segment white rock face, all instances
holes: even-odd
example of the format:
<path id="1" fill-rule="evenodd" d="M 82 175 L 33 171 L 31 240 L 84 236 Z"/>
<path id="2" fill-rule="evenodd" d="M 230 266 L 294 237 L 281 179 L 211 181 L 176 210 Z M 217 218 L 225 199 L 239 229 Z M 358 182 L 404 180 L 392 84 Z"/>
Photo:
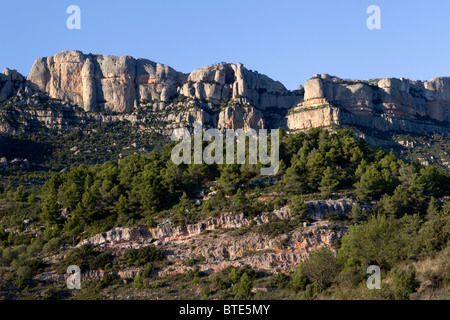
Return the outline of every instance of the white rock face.
<path id="1" fill-rule="evenodd" d="M 220 129 L 237 129 L 241 128 L 245 131 L 251 129 L 256 129 L 265 128 L 263 119 L 261 115 L 256 109 L 252 107 L 247 107 L 237 106 L 235 107 L 227 107 L 219 113 L 219 118 L 217 128 Z"/>
<path id="2" fill-rule="evenodd" d="M 75 104 L 87 111 L 90 115 L 106 121 L 108 117 L 94 112 L 100 110 L 109 110 L 125 114 L 139 106 L 145 106 L 149 113 L 140 115 L 145 123 L 162 123 L 161 133 L 166 134 L 177 128 L 191 126 L 194 121 L 202 122 L 207 127 L 217 127 L 221 129 L 253 129 L 282 127 L 291 131 L 335 125 L 354 125 L 383 131 L 398 130 L 418 134 L 434 132 L 450 133 L 450 77 L 440 77 L 424 82 L 400 78 L 373 79 L 366 81 L 341 79 L 326 74 L 316 75 L 298 90 L 289 91 L 282 84 L 256 72 L 247 69 L 241 64 L 221 63 L 197 69 L 188 74 L 178 72 L 168 66 L 145 59 L 137 59 L 127 56 L 121 57 L 83 53 L 79 51 L 63 51 L 52 57 L 37 58 L 27 80 L 15 71 L 7 69 L 0 76 L 0 102 L 13 96 L 26 97 L 37 91 L 45 92 L 50 98 L 59 99 L 64 103 Z M 18 131 L 8 123 L 0 123 L 0 132 Z M 45 124 L 51 123 L 60 126 L 68 120 L 50 118 Z"/>
<path id="3" fill-rule="evenodd" d="M 35 88 L 48 93 L 53 98 L 65 100 L 78 104 L 87 111 L 94 111 L 100 108 L 119 112 L 135 107 L 141 100 L 168 102 L 173 98 L 180 94 L 190 98 L 209 101 L 218 104 L 223 100 L 241 97 L 247 98 L 252 105 L 261 109 L 273 107 L 289 108 L 301 99 L 296 95 L 291 95 L 281 83 L 274 81 L 266 76 L 246 70 L 240 62 L 236 65 L 223 63 L 201 68 L 193 71 L 189 75 L 178 72 L 167 66 L 144 59 L 136 59 L 127 56 L 121 57 L 91 54 L 87 55 L 79 51 L 63 51 L 52 57 L 36 59 L 28 78 Z"/>
<path id="4" fill-rule="evenodd" d="M 308 209 L 308 216 L 312 219 L 317 221 L 319 220 L 326 219 L 326 216 L 330 213 L 335 213 L 339 215 L 343 215 L 347 214 L 351 211 L 354 201 L 350 199 L 339 199 L 337 200 L 330 200 L 310 201 L 306 202 Z"/>
<path id="5" fill-rule="evenodd" d="M 450 114 L 450 78 L 435 78 L 427 82 L 413 81 L 403 78 L 374 79 L 366 81 L 341 79 L 324 74 L 315 76 L 304 84 L 304 100 L 291 110 L 287 117 L 287 127 L 292 130 L 303 130 L 319 126 L 328 126 L 332 124 L 339 124 L 356 125 L 384 131 L 399 130 L 414 133 L 439 132 L 444 133 L 449 132 Z"/>
<path id="6" fill-rule="evenodd" d="M 147 239 L 156 239 L 162 241 L 171 241 L 175 239 L 181 239 L 197 235 L 206 230 L 213 230 L 219 228 L 239 228 L 250 225 L 251 221 L 241 213 L 239 214 L 224 214 L 219 217 L 188 225 L 175 227 L 170 223 L 164 223 L 155 228 L 141 227 L 118 228 L 94 236 L 79 243 L 78 246 L 90 243 L 95 245 L 104 246 L 115 246 L 124 243 L 137 242 L 141 242 Z M 285 207 L 274 213 L 281 219 L 290 219 L 291 217 L 288 207 Z M 262 215 L 254 218 L 255 222 L 259 224 L 268 222 L 267 214 Z"/>
<path id="7" fill-rule="evenodd" d="M 40 58 L 36 60 L 27 79 L 34 84 L 36 88 L 49 94 L 51 98 L 66 100 L 79 105 L 87 111 L 95 111 L 97 104 L 102 104 L 107 109 L 114 109 L 118 111 L 123 111 L 127 107 L 133 106 L 133 93 L 130 89 L 131 79 L 134 81 L 136 68 L 134 59 L 127 57 L 120 57 L 85 55 L 81 52 L 77 51 L 64 51 L 57 54 L 53 57 L 44 58 Z"/>
<path id="8" fill-rule="evenodd" d="M 105 245 L 109 243 L 113 243 L 116 244 L 124 242 L 139 241 L 143 239 L 151 237 L 151 233 L 149 232 L 148 228 L 134 227 L 132 228 L 118 228 L 102 233 L 96 235 L 88 239 L 82 241 L 78 246 L 84 245 L 89 243 L 97 245 Z"/>

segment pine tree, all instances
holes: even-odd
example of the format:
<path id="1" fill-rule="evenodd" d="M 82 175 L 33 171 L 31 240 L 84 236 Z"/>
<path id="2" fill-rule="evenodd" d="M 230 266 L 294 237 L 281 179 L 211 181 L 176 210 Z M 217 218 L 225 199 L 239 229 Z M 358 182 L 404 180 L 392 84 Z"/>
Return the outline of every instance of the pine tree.
<path id="1" fill-rule="evenodd" d="M 303 199 L 299 197 L 293 197 L 291 204 L 289 206 L 292 215 L 293 215 L 302 222 L 306 221 L 307 219 L 307 205 L 305 204 Z"/>
<path id="2" fill-rule="evenodd" d="M 230 272 L 228 277 L 231 283 L 236 284 L 238 280 L 238 278 L 237 273 L 235 268 L 232 268 Z"/>
<path id="3" fill-rule="evenodd" d="M 232 199 L 234 204 L 234 207 L 236 211 L 243 211 L 248 204 L 248 200 L 244 192 L 239 188 L 236 193 L 233 197 Z"/>
<path id="4" fill-rule="evenodd" d="M 233 291 L 235 294 L 237 299 L 246 299 L 250 297 L 251 291 L 253 287 L 253 284 L 249 275 L 245 272 L 241 277 L 238 284 L 237 284 L 233 287 Z"/>
<path id="5" fill-rule="evenodd" d="M 128 222 L 130 218 L 130 214 L 131 210 L 130 209 L 130 205 L 127 197 L 123 195 L 120 195 L 120 196 L 115 207 L 115 210 L 118 215 L 118 220 L 119 226 L 124 226 Z"/>
<path id="6" fill-rule="evenodd" d="M 383 194 L 383 181 L 380 172 L 373 166 L 371 166 L 366 168 L 365 172 L 361 174 L 361 177 L 359 181 L 355 183 L 355 193 L 358 199 L 365 201 L 369 201 Z"/>
<path id="7" fill-rule="evenodd" d="M 180 197 L 178 205 L 176 206 L 178 209 L 178 214 L 182 217 L 187 216 L 191 216 L 194 212 L 193 213 L 194 208 L 192 202 L 189 198 L 185 192 L 184 191 L 181 197 Z"/>
<path id="8" fill-rule="evenodd" d="M 68 235 L 72 236 L 72 240 L 74 243 L 75 237 L 77 237 L 83 230 L 83 226 L 81 225 L 81 221 L 78 215 L 77 214 L 73 214 L 72 216 L 68 218 L 64 224 L 64 230 Z"/>
<path id="9" fill-rule="evenodd" d="M 61 210 L 60 206 L 57 201 L 56 196 L 52 194 L 50 194 L 47 198 L 44 205 L 42 214 L 41 215 L 41 219 L 49 226 L 51 226 L 57 223 L 60 216 L 60 210 Z"/>
<path id="10" fill-rule="evenodd" d="M 434 197 L 431 197 L 427 211 L 427 219 L 430 220 L 438 218 L 441 210 L 441 205 L 439 201 L 439 200 Z"/>
<path id="11" fill-rule="evenodd" d="M 93 219 L 96 212 L 96 206 L 97 202 L 95 197 L 88 191 L 87 191 L 83 194 L 81 204 L 82 202 L 83 213 L 85 220 L 89 221 Z"/>
<path id="12" fill-rule="evenodd" d="M 238 165 L 234 165 L 228 164 L 230 165 L 223 165 L 221 168 L 221 174 L 219 179 L 218 180 L 218 187 L 222 188 L 225 192 L 225 193 L 230 195 L 234 193 L 236 191 L 237 187 L 241 182 L 242 180 L 240 172 L 240 168 Z"/>
<path id="13" fill-rule="evenodd" d="M 331 197 L 332 194 L 336 189 L 340 182 L 336 179 L 336 175 L 332 168 L 328 166 L 325 170 L 323 174 L 322 180 L 321 180 L 319 189 L 321 192 L 322 197 L 327 198 Z"/>
<path id="14" fill-rule="evenodd" d="M 26 189 L 25 189 L 23 185 L 20 185 L 17 189 L 15 193 L 14 194 L 13 201 L 16 202 L 26 202 L 29 194 Z"/>
<path id="15" fill-rule="evenodd" d="M 338 270 L 338 266 L 335 255 L 326 247 L 321 247 L 310 252 L 308 259 L 302 264 L 302 270 L 307 277 L 309 279 L 317 284 L 322 291 L 324 289 L 334 281 L 335 277 L 339 272 Z"/>
<path id="16" fill-rule="evenodd" d="M 298 160 L 295 164 L 287 169 L 284 178 L 285 191 L 292 194 L 305 194 L 308 190 L 308 186 L 306 176 L 307 178 L 307 169 L 304 163 Z"/>
<path id="17" fill-rule="evenodd" d="M 351 212 L 349 216 L 350 220 L 352 224 L 355 224 L 362 220 L 362 209 L 358 202 L 355 202 L 352 207 Z"/>
<path id="18" fill-rule="evenodd" d="M 302 269 L 302 263 L 300 263 L 294 270 L 293 274 L 291 276 L 291 280 L 289 284 L 290 289 L 297 293 L 297 292 L 305 290 L 307 283 L 308 285 L 308 280 L 304 273 Z"/>

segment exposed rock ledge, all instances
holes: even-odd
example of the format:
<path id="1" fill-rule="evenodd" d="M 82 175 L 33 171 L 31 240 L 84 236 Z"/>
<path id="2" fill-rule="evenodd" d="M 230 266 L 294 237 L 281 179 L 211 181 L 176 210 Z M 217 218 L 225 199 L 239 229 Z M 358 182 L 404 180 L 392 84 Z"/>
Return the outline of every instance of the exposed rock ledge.
<path id="1" fill-rule="evenodd" d="M 450 133 L 450 77 L 438 77 L 425 82 L 417 81 L 401 78 L 372 79 L 367 81 L 357 80 L 347 80 L 323 74 L 316 75 L 305 83 L 304 90 L 304 100 L 291 109 L 287 116 L 287 126 L 290 131 L 303 130 L 316 127 L 324 127 L 332 125 L 354 125 L 384 131 L 401 131 L 418 134 L 429 133 Z"/>
<path id="2" fill-rule="evenodd" d="M 330 248 L 333 252 L 333 242 L 340 239 L 347 232 L 347 228 L 343 226 L 337 226 L 323 219 L 329 213 L 345 214 L 349 212 L 353 203 L 350 199 L 314 201 L 307 202 L 309 218 L 317 221 L 305 225 L 292 231 L 272 238 L 266 235 L 249 232 L 238 236 L 225 232 L 201 233 L 205 230 L 227 229 L 240 228 L 250 225 L 253 221 L 258 225 L 269 222 L 270 213 L 265 213 L 250 220 L 243 214 L 225 214 L 219 217 L 186 226 L 172 227 L 170 221 L 161 224 L 156 228 L 143 227 L 117 228 L 82 241 L 78 246 L 90 243 L 101 247 L 112 247 L 120 256 L 126 248 L 137 248 L 150 245 L 157 246 L 165 252 L 167 259 L 173 263 L 160 269 L 154 274 L 160 277 L 186 272 L 193 268 L 185 265 L 185 261 L 203 256 L 204 262 L 196 264 L 200 272 L 211 273 L 231 266 L 239 268 L 245 265 L 255 268 L 278 272 L 282 271 L 291 271 L 300 262 L 307 258 L 311 250 L 324 246 Z M 118 271 L 110 271 L 123 279 L 133 278 L 140 272 L 140 268 L 134 267 L 129 267 Z M 35 279 L 61 282 L 66 280 L 67 275 L 48 272 L 36 276 Z M 102 270 L 90 270 L 82 274 L 82 281 L 101 279 L 106 271 Z M 273 214 L 282 220 L 293 218 L 287 205 L 278 210 L 274 210 Z"/>
<path id="3" fill-rule="evenodd" d="M 245 217 L 243 213 L 239 214 L 234 214 L 228 213 L 219 217 L 189 225 L 173 227 L 170 221 L 161 224 L 155 228 L 150 228 L 143 226 L 119 228 L 102 233 L 81 241 L 78 246 L 90 243 L 96 245 L 104 247 L 115 246 L 122 244 L 129 245 L 130 242 L 143 242 L 155 240 L 166 242 L 185 238 L 198 235 L 205 230 L 213 230 L 219 228 L 225 229 L 230 228 L 239 228 L 247 226 L 253 221 L 258 225 L 269 221 L 268 214 L 263 214 L 252 219 Z M 286 206 L 279 210 L 275 210 L 274 213 L 279 219 L 290 219 L 291 215 L 288 207 Z"/>
<path id="4" fill-rule="evenodd" d="M 102 233 L 81 241 L 78 246 L 89 243 L 103 247 L 116 246 L 123 244 L 131 247 L 130 242 L 140 243 L 156 240 L 163 242 L 171 241 L 201 234 L 205 230 L 209 230 L 247 227 L 253 221 L 258 225 L 265 223 L 269 221 L 269 213 L 264 213 L 252 219 L 248 219 L 243 213 L 237 214 L 227 213 L 219 217 L 184 226 L 173 227 L 169 220 L 155 228 L 150 228 L 143 226 L 119 228 Z M 341 215 L 351 211 L 353 200 L 349 199 L 340 199 L 336 200 L 332 200 L 312 201 L 306 202 L 308 209 L 308 216 L 312 219 L 317 221 L 322 219 L 331 212 Z M 284 206 L 279 210 L 274 210 L 273 214 L 280 220 L 291 219 L 292 217 L 288 206 Z"/>
<path id="5" fill-rule="evenodd" d="M 208 274 L 231 266 L 239 268 L 245 265 L 259 269 L 263 269 L 271 272 L 292 271 L 298 263 L 306 259 L 311 251 L 317 248 L 325 246 L 334 251 L 333 242 L 340 239 L 347 231 L 347 227 L 333 227 L 329 221 L 318 221 L 282 235 L 272 238 L 266 235 L 255 234 L 251 232 L 238 236 L 227 233 L 215 234 L 206 234 L 190 238 L 180 238 L 162 243 L 158 247 L 166 253 L 167 259 L 173 263 L 168 266 L 163 267 L 154 274 L 159 277 L 164 277 L 173 274 L 183 273 L 194 268 L 183 263 L 190 259 L 195 259 L 202 255 L 204 261 L 196 264 L 197 269 Z M 132 278 L 139 274 L 140 268 L 132 267 L 117 271 L 110 271 L 123 279 Z M 50 272 L 36 276 L 35 279 L 59 282 L 66 279 L 67 275 Z M 82 281 L 101 279 L 106 272 L 102 270 L 90 270 L 82 273 Z M 147 243 L 138 246 L 152 245 Z M 124 249 L 115 247 L 120 251 Z M 129 233 L 124 233 L 127 238 Z"/>

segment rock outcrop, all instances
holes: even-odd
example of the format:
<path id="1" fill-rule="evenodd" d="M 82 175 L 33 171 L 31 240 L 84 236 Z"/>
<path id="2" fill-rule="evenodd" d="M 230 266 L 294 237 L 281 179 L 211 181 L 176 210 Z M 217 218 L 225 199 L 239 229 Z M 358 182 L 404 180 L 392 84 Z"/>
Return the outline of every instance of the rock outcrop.
<path id="1" fill-rule="evenodd" d="M 309 201 L 305 203 L 308 209 L 308 217 L 312 219 L 317 221 L 326 218 L 327 214 L 333 213 L 339 215 L 343 215 L 348 214 L 351 210 L 355 200 L 344 198 L 346 199 L 331 200 L 327 200 Z"/>
<path id="2" fill-rule="evenodd" d="M 304 100 L 292 109 L 287 115 L 287 127 L 291 130 L 303 130 L 318 126 L 341 125 L 354 125 L 384 131 L 402 131 L 421 134 L 429 132 L 450 133 L 450 78 L 435 78 L 426 82 L 417 81 L 401 78 L 374 79 L 366 81 L 354 80 L 345 80 L 324 74 L 316 75 L 304 85 Z"/>
<path id="3" fill-rule="evenodd" d="M 127 56 L 121 57 L 91 54 L 86 55 L 79 51 L 63 51 L 52 57 L 40 58 L 36 60 L 28 77 L 29 81 L 34 85 L 35 89 L 48 93 L 51 98 L 69 101 L 83 107 L 85 111 L 109 110 L 120 112 L 137 107 L 142 101 L 161 102 L 168 103 L 173 99 L 179 96 L 206 101 L 216 105 L 234 98 L 243 98 L 252 106 L 263 110 L 274 107 L 284 109 L 289 108 L 301 99 L 295 94 L 291 94 L 280 82 L 274 81 L 268 77 L 245 69 L 241 63 L 235 64 L 222 63 L 198 69 L 188 74 L 184 74 L 164 65 L 144 59 L 137 59 Z"/>
<path id="4" fill-rule="evenodd" d="M 331 223 L 327 221 L 320 221 L 305 225 L 285 234 L 274 237 L 250 232 L 237 236 L 230 233 L 230 226 L 238 228 L 249 224 L 241 215 L 232 216 L 226 215 L 216 219 L 216 224 L 228 227 L 219 230 L 197 224 L 185 229 L 190 233 L 189 237 L 172 236 L 170 240 L 160 241 L 145 241 L 149 233 L 139 234 L 143 228 L 119 228 L 91 238 L 91 241 L 81 243 L 96 243 L 103 247 L 103 241 L 112 241 L 108 247 L 115 251 L 115 255 L 121 256 L 126 248 L 137 248 L 145 246 L 155 246 L 164 252 L 170 264 L 162 267 L 156 271 L 156 276 L 161 277 L 189 271 L 193 268 L 185 263 L 189 260 L 195 261 L 201 257 L 202 261 L 197 264 L 198 271 L 209 273 L 221 270 L 230 266 L 238 268 L 246 266 L 271 272 L 292 271 L 299 263 L 307 258 L 312 250 L 325 246 L 334 252 L 333 243 L 341 238 L 347 231 L 347 227 L 331 227 Z M 132 278 L 139 274 L 142 268 L 134 267 L 128 267 L 118 271 L 108 271 L 124 279 Z M 36 275 L 35 279 L 64 282 L 67 276 L 51 272 Z M 106 271 L 102 270 L 90 270 L 82 273 L 81 278 L 85 281 L 102 278 Z M 287 211 L 285 207 L 278 212 L 276 216 L 285 217 Z M 167 235 L 167 231 L 162 231 L 170 225 L 166 223 L 159 227 L 159 231 Z M 52 257 L 53 263 L 59 261 L 62 257 Z M 210 233 L 203 233 L 199 230 L 211 230 Z M 139 237 L 143 237 L 144 241 Z"/>
<path id="5" fill-rule="evenodd" d="M 263 213 L 251 219 L 247 217 L 242 213 L 238 214 L 226 213 L 218 217 L 213 218 L 193 224 L 181 226 L 173 226 L 170 220 L 164 222 L 154 228 L 150 228 L 142 226 L 118 228 L 102 233 L 96 235 L 80 242 L 78 246 L 86 244 L 92 244 L 103 247 L 115 247 L 123 245 L 130 246 L 130 243 L 150 243 L 156 241 L 167 242 L 184 239 L 202 234 L 206 230 L 212 231 L 218 229 L 233 229 L 247 227 L 252 224 L 259 225 L 269 222 L 271 213 L 279 220 L 288 220 L 293 219 L 288 205 L 281 208 L 270 213 Z M 335 213 L 340 215 L 344 215 L 350 212 L 354 201 L 350 199 L 339 199 L 334 200 L 310 201 L 306 202 L 308 218 L 317 221 L 324 220 L 329 213 Z"/>
<path id="6" fill-rule="evenodd" d="M 26 81 L 26 80 L 20 73 L 15 70 L 11 70 L 7 67 L 0 76 L 0 103 L 15 95 L 29 95 L 34 92 L 32 88 L 30 83 Z"/>
<path id="7" fill-rule="evenodd" d="M 290 92 L 279 82 L 257 72 L 246 69 L 242 64 L 221 63 L 200 68 L 188 74 L 176 71 L 168 66 L 145 59 L 83 53 L 79 51 L 64 51 L 50 57 L 37 58 L 27 79 L 14 70 L 6 69 L 0 77 L 0 102 L 18 96 L 28 100 L 33 94 L 44 95 L 53 103 L 69 104 L 74 108 L 87 113 L 75 112 L 80 120 L 60 114 L 60 119 L 48 119 L 41 123 L 45 125 L 62 123 L 75 124 L 93 121 L 117 121 L 130 120 L 136 126 L 142 125 L 159 133 L 168 134 L 179 128 L 192 129 L 193 122 L 202 122 L 205 128 L 214 127 L 221 129 L 253 129 L 282 127 L 292 132 L 317 127 L 326 127 L 334 125 L 348 125 L 383 131 L 401 131 L 416 134 L 450 132 L 450 78 L 440 77 L 424 82 L 400 78 L 373 79 L 368 81 L 342 79 L 324 74 L 315 76 L 299 89 Z M 0 125 L 0 131 L 13 133 L 22 131 L 2 121 Z M 104 117 L 104 112 L 117 114 Z M 130 114 L 134 115 L 125 119 Z"/>
<path id="8" fill-rule="evenodd" d="M 127 109 L 135 107 L 140 99 L 164 101 L 171 98 L 175 94 L 171 90 L 173 85 L 184 81 L 187 77 L 167 66 L 144 59 L 137 59 L 127 56 L 120 57 L 103 55 L 86 55 L 79 51 L 63 51 L 52 57 L 37 58 L 27 79 L 34 84 L 35 88 L 47 93 L 51 98 L 65 100 L 80 105 L 85 111 L 110 110 L 122 112 Z"/>
<path id="9" fill-rule="evenodd" d="M 333 242 L 340 239 L 347 231 L 346 227 L 331 228 L 331 223 L 326 221 L 320 221 L 297 229 L 291 232 L 272 238 L 268 236 L 250 232 L 236 237 L 226 233 L 215 233 L 194 237 L 189 240 L 176 240 L 161 246 L 161 250 L 167 249 L 167 258 L 175 263 L 158 271 L 158 276 L 165 276 L 172 273 L 181 273 L 191 269 L 180 262 L 201 257 L 205 260 L 199 265 L 199 270 L 208 273 L 224 269 L 229 266 L 240 267 L 247 265 L 253 268 L 262 269 L 272 272 L 290 271 L 302 261 L 306 259 L 311 251 L 319 247 L 325 246 L 334 251 Z"/>
<path id="10" fill-rule="evenodd" d="M 312 250 L 325 246 L 334 252 L 333 242 L 340 239 L 347 231 L 347 227 L 331 228 L 331 223 L 324 221 L 320 221 L 293 231 L 287 234 L 271 238 L 265 235 L 256 234 L 251 232 L 241 236 L 233 236 L 227 233 L 205 235 L 192 237 L 188 240 L 184 239 L 178 239 L 162 244 L 157 244 L 158 249 L 164 251 L 167 259 L 171 262 L 169 266 L 165 266 L 155 272 L 160 277 L 186 272 L 193 268 L 186 265 L 186 261 L 203 257 L 202 263 L 197 265 L 199 271 L 209 273 L 222 270 L 230 266 L 238 268 L 246 266 L 271 272 L 292 271 L 299 263 L 307 258 Z M 122 278 L 133 278 L 140 273 L 141 268 L 133 267 L 128 267 L 118 271 L 108 271 Z M 59 282 L 65 281 L 68 276 L 50 272 L 36 275 L 35 279 Z M 82 273 L 82 281 L 101 279 L 106 272 L 102 270 L 90 270 Z M 134 248 L 156 244 L 145 243 L 138 246 L 129 245 Z M 119 250 L 118 255 L 123 254 L 123 248 Z"/>
<path id="11" fill-rule="evenodd" d="M 242 129 L 245 131 L 250 129 L 261 128 L 265 128 L 264 120 L 260 112 L 256 109 L 252 107 L 248 106 L 238 106 L 234 107 L 227 107 L 219 113 L 219 116 L 217 126 L 218 129 Z"/>
<path id="12" fill-rule="evenodd" d="M 328 221 L 324 220 L 330 212 L 345 214 L 351 210 L 352 202 L 349 198 L 336 200 L 316 201 L 307 201 L 308 216 L 315 221 L 309 224 L 305 223 L 291 231 L 274 237 L 252 231 L 251 226 L 269 223 L 275 218 L 281 220 L 289 220 L 293 218 L 288 205 L 269 213 L 264 213 L 249 220 L 243 213 L 237 214 L 226 213 L 218 217 L 185 226 L 174 226 L 169 219 L 160 223 L 157 227 L 151 228 L 142 226 L 118 228 L 99 234 L 79 242 L 78 247 L 87 244 L 93 244 L 101 250 L 105 249 L 112 250 L 116 256 L 121 256 L 127 248 L 138 248 L 146 246 L 155 246 L 164 252 L 167 259 L 172 263 L 157 270 L 156 275 L 162 277 L 172 274 L 186 272 L 193 268 L 187 265 L 188 260 L 195 261 L 201 257 L 202 262 L 196 265 L 200 271 L 207 273 L 221 270 L 230 266 L 238 268 L 246 265 L 255 268 L 270 271 L 290 271 L 302 261 L 306 259 L 311 251 L 319 247 L 325 246 L 334 251 L 333 243 L 341 238 L 347 231 L 347 227 L 334 225 Z M 133 278 L 139 273 L 140 269 L 136 267 L 111 272 L 122 278 Z M 38 275 L 35 279 L 57 281 L 64 281 L 68 275 L 60 275 L 53 272 Z M 102 278 L 105 273 L 103 270 L 90 270 L 82 274 L 82 280 L 89 280 Z M 236 236 L 231 232 L 244 227 L 250 227 Z M 63 256 L 54 256 L 49 258 L 54 263 L 60 260 Z"/>
<path id="13" fill-rule="evenodd" d="M 217 228 L 240 228 L 249 225 L 251 221 L 245 217 L 243 213 L 239 214 L 224 214 L 217 218 L 213 218 L 206 221 L 201 221 L 195 224 L 174 227 L 170 221 L 160 224 L 157 228 L 140 227 L 120 228 L 99 234 L 80 242 L 78 246 L 90 243 L 99 246 L 116 246 L 124 243 L 128 245 L 131 242 L 142 242 L 147 240 L 172 241 L 176 239 L 181 239 L 201 234 L 205 230 L 213 230 Z M 265 216 L 255 218 L 255 221 L 259 224 L 269 221 Z"/>

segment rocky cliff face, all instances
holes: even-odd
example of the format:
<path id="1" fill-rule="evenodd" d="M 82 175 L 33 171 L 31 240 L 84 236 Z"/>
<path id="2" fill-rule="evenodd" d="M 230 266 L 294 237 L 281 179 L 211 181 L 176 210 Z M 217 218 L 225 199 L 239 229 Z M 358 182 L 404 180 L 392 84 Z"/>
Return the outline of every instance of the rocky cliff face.
<path id="1" fill-rule="evenodd" d="M 188 100 L 203 102 L 206 109 L 217 114 L 210 125 L 229 128 L 245 127 L 264 128 L 264 121 L 257 109 L 263 111 L 271 108 L 287 110 L 302 98 L 297 92 L 291 93 L 279 82 L 274 81 L 268 77 L 245 69 L 241 63 L 235 64 L 222 63 L 198 69 L 188 74 L 178 72 L 168 66 L 143 59 L 136 59 L 126 56 L 122 57 L 88 54 L 77 51 L 64 51 L 52 57 L 36 59 L 28 78 L 34 89 L 47 93 L 50 98 L 68 101 L 81 107 L 88 112 L 103 110 L 118 112 L 130 111 L 142 105 L 165 110 L 173 110 L 173 100 L 178 98 L 185 107 L 189 107 Z M 214 112 L 222 106 L 221 112 Z M 237 100 L 240 106 L 234 105 Z"/>
<path id="2" fill-rule="evenodd" d="M 200 265 L 200 270 L 207 273 L 220 270 L 229 266 L 240 267 L 247 265 L 259 269 L 263 269 L 271 272 L 283 270 L 290 271 L 309 256 L 310 251 L 323 246 L 333 249 L 333 242 L 340 239 L 346 232 L 347 228 L 331 228 L 331 223 L 324 221 L 320 221 L 299 228 L 291 232 L 272 238 L 268 236 L 250 232 L 240 236 L 233 236 L 227 233 L 216 232 L 193 237 L 188 240 L 182 239 L 172 241 L 159 245 L 160 249 L 167 250 L 167 258 L 178 263 L 158 271 L 158 276 L 164 276 L 168 274 L 184 272 L 190 269 L 180 262 L 202 256 L 206 262 Z"/>
<path id="3" fill-rule="evenodd" d="M 246 266 L 271 272 L 291 271 L 302 261 L 306 259 L 311 251 L 321 247 L 327 247 L 334 251 L 333 242 L 339 240 L 347 231 L 346 227 L 332 227 L 331 223 L 326 221 L 319 221 L 295 230 L 286 234 L 271 238 L 267 236 L 249 232 L 240 236 L 234 236 L 226 232 L 217 232 L 193 236 L 188 239 L 184 238 L 174 239 L 163 243 L 135 242 L 131 241 L 123 242 L 121 248 L 117 244 L 111 248 L 119 255 L 123 254 L 125 248 L 138 248 L 144 246 L 155 245 L 160 250 L 164 251 L 168 260 L 172 264 L 163 267 L 156 272 L 157 277 L 163 277 L 171 274 L 184 273 L 194 268 L 186 265 L 186 261 L 202 256 L 205 260 L 197 266 L 201 272 L 209 273 L 221 270 L 231 266 L 238 268 Z M 59 282 L 63 281 L 67 278 L 67 274 L 58 274 L 54 272 L 48 272 L 36 276 L 35 279 Z M 122 270 L 112 272 L 122 278 L 134 278 L 142 269 L 138 267 L 129 267 Z M 82 274 L 82 281 L 101 279 L 105 273 L 103 270 L 91 270 Z M 59 257 L 53 262 L 59 261 Z"/>
<path id="4" fill-rule="evenodd" d="M 86 119 L 78 121 L 71 119 L 75 123 L 92 120 L 105 121 L 122 121 L 122 114 L 133 114 L 131 121 L 138 126 L 143 125 L 163 134 L 170 134 L 175 128 L 190 127 L 194 121 L 202 122 L 205 126 L 223 129 L 273 128 L 282 127 L 291 131 L 334 125 L 349 125 L 384 131 L 401 131 L 418 134 L 427 133 L 450 133 L 450 78 L 436 78 L 425 82 L 391 78 L 364 81 L 356 80 L 346 80 L 324 74 L 316 75 L 298 90 L 289 91 L 279 82 L 257 72 L 248 70 L 241 64 L 220 63 L 195 70 L 188 74 L 176 71 L 168 66 L 145 59 L 137 59 L 127 56 L 121 57 L 83 53 L 79 51 L 63 51 L 51 57 L 37 58 L 27 79 L 13 70 L 6 69 L 0 77 L 0 102 L 15 96 L 28 98 L 34 94 L 45 94 L 50 100 L 69 105 L 87 114 L 77 116 Z M 64 114 L 58 119 L 47 120 L 41 123 L 71 123 Z M 16 132 L 11 127 L 1 124 L 1 132 Z M 105 117 L 100 114 L 107 112 L 119 113 L 115 116 Z"/>
<path id="5" fill-rule="evenodd" d="M 6 68 L 0 76 L 0 103 L 15 95 L 20 95 L 18 96 L 26 95 L 30 95 L 34 93 L 31 83 L 27 82 L 25 78 L 19 73 L 15 70 L 11 70 Z"/>
<path id="6" fill-rule="evenodd" d="M 131 242 L 140 243 L 148 241 L 154 241 L 165 242 L 183 239 L 198 235 L 207 230 L 240 228 L 248 226 L 253 220 L 257 225 L 268 222 L 267 214 L 257 217 L 252 220 L 247 219 L 242 213 L 237 215 L 229 214 L 225 214 L 219 217 L 189 225 L 176 227 L 172 225 L 170 221 L 161 224 L 155 228 L 138 227 L 124 228 L 119 228 L 102 233 L 90 238 L 86 239 L 79 243 L 80 246 L 88 243 L 104 247 L 113 246 L 113 247 L 122 245 L 129 246 Z M 284 219 L 290 219 L 289 209 L 287 207 L 274 213 Z"/>
<path id="7" fill-rule="evenodd" d="M 169 220 L 161 224 L 155 228 L 141 227 L 143 226 L 121 228 L 98 234 L 90 238 L 81 241 L 78 246 L 91 243 L 98 246 L 107 247 L 115 247 L 124 244 L 126 248 L 132 243 L 148 243 L 156 241 L 161 242 L 165 242 L 184 239 L 202 234 L 206 230 L 212 231 L 218 229 L 231 229 L 247 227 L 252 224 L 259 225 L 270 222 L 269 213 L 264 213 L 252 219 L 248 219 L 243 213 L 237 214 L 226 213 L 219 217 L 184 226 L 173 226 Z M 343 215 L 348 214 L 351 210 L 354 202 L 352 199 L 344 198 L 335 200 L 308 201 L 306 204 L 308 209 L 307 213 L 309 218 L 315 221 L 324 220 L 329 213 L 335 213 L 339 215 Z M 288 205 L 273 211 L 273 215 L 280 220 L 288 220 L 293 219 Z"/>
<path id="8" fill-rule="evenodd" d="M 324 74 L 316 75 L 304 85 L 304 100 L 292 109 L 287 116 L 287 127 L 292 130 L 302 130 L 320 126 L 327 126 L 332 124 L 343 125 L 355 125 L 383 131 L 403 131 L 413 133 L 422 133 L 431 132 L 448 133 L 450 129 L 450 78 L 435 78 L 426 82 L 417 81 L 401 78 L 374 79 L 369 81 L 345 80 Z"/>
<path id="9" fill-rule="evenodd" d="M 65 100 L 80 105 L 86 111 L 96 111 L 100 108 L 121 112 L 129 108 L 135 107 L 140 99 L 164 101 L 170 98 L 175 93 L 171 91 L 173 85 L 186 80 L 187 76 L 174 70 L 167 66 L 143 59 L 137 59 L 127 56 L 120 57 L 103 55 L 86 55 L 79 51 L 63 51 L 51 57 L 37 58 L 27 79 L 34 84 L 36 89 L 48 93 L 51 98 Z"/>

